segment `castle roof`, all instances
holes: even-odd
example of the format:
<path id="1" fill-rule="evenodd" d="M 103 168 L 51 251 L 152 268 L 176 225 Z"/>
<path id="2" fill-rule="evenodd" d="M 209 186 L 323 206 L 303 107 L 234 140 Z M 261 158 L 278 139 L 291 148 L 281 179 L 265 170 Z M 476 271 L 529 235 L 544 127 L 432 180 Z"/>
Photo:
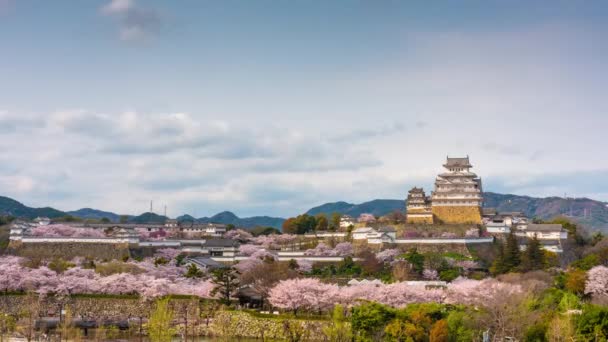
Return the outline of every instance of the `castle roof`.
<path id="1" fill-rule="evenodd" d="M 446 164 L 442 165 L 447 168 L 452 167 L 460 167 L 469 168 L 473 166 L 470 163 L 469 158 L 468 156 L 463 158 L 459 157 L 460 158 L 450 158 L 448 155 L 447 159 Z"/>
<path id="2" fill-rule="evenodd" d="M 409 189 L 409 193 L 424 193 L 424 192 L 423 188 L 413 187 L 410 191 Z"/>

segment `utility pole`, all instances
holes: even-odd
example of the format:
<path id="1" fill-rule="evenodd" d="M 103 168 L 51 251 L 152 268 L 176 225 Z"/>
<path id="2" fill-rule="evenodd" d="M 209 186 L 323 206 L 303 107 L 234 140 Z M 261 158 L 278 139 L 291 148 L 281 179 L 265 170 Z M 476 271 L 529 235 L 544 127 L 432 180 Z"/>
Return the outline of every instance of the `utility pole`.
<path id="1" fill-rule="evenodd" d="M 167 205 L 165 205 L 164 208 L 164 216 L 167 217 Z"/>
<path id="2" fill-rule="evenodd" d="M 153 200 L 151 200 L 150 203 L 150 213 L 153 213 Z"/>

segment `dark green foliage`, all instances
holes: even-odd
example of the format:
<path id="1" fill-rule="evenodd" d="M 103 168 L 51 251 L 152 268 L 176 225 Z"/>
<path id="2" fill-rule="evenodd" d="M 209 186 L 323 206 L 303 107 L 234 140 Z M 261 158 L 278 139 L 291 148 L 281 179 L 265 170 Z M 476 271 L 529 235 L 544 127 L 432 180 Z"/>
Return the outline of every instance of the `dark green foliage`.
<path id="1" fill-rule="evenodd" d="M 252 229 L 249 231 L 252 235 L 256 236 L 267 235 L 277 234 L 281 234 L 281 232 L 277 229 L 273 227 L 263 227 L 259 226 L 261 227 L 256 227 Z"/>
<path id="2" fill-rule="evenodd" d="M 170 260 L 167 259 L 163 257 L 158 257 L 154 259 L 154 264 L 155 266 L 164 265 L 168 264 Z"/>
<path id="3" fill-rule="evenodd" d="M 424 263 L 425 259 L 424 255 L 418 253 L 416 249 L 412 249 L 407 253 L 403 255 L 402 254 L 402 258 L 409 262 L 412 266 L 415 272 L 419 274 L 421 274 L 424 268 Z"/>
<path id="4" fill-rule="evenodd" d="M 525 332 L 523 341 L 528 342 L 542 342 L 547 341 L 546 334 L 547 327 L 545 324 L 541 323 L 539 324 L 535 324 L 528 327 Z"/>
<path id="5" fill-rule="evenodd" d="M 510 271 L 515 271 L 518 266 L 520 265 L 521 261 L 521 254 L 518 242 L 514 232 L 512 232 L 507 236 L 507 240 L 504 249 L 504 266 L 508 273 Z"/>
<path id="6" fill-rule="evenodd" d="M 187 278 L 200 278 L 205 274 L 194 264 L 190 264 L 185 274 L 183 275 Z"/>
<path id="7" fill-rule="evenodd" d="M 595 305 L 587 305 L 583 307 L 582 314 L 577 321 L 577 334 L 585 341 L 605 341 L 608 337 L 608 307 Z"/>
<path id="8" fill-rule="evenodd" d="M 178 266 L 178 267 L 183 265 L 186 255 L 182 253 L 182 254 L 177 255 L 175 259 L 176 261 L 176 266 Z"/>
<path id="9" fill-rule="evenodd" d="M 304 234 L 308 232 L 313 232 L 317 226 L 317 219 L 313 216 L 304 214 L 298 216 L 294 218 L 290 218 L 285 221 L 282 228 L 284 233 L 297 234 Z"/>
<path id="10" fill-rule="evenodd" d="M 457 278 L 461 275 L 461 270 L 458 268 L 449 268 L 451 269 L 446 269 L 439 272 L 439 276 L 442 281 L 451 281 Z"/>
<path id="11" fill-rule="evenodd" d="M 583 258 L 575 261 L 569 266 L 582 270 L 587 271 L 595 266 L 599 265 L 601 263 L 599 255 L 595 254 L 590 254 Z"/>
<path id="12" fill-rule="evenodd" d="M 395 317 L 395 310 L 384 305 L 371 302 L 373 303 L 367 303 L 357 306 L 352 309 L 351 323 L 352 329 L 355 335 L 364 339 L 370 339 L 379 334 L 383 330 L 385 325 Z"/>
<path id="13" fill-rule="evenodd" d="M 541 269 L 545 268 L 545 254 L 541 247 L 540 242 L 536 236 L 532 237 L 534 238 L 528 240 L 527 247 L 524 254 L 523 269 L 525 271 L 541 270 Z"/>
<path id="14" fill-rule="evenodd" d="M 229 304 L 231 299 L 234 295 L 238 289 L 239 285 L 239 273 L 233 268 L 223 268 L 212 271 L 212 283 L 215 285 L 213 290 L 211 291 L 211 295 L 220 294 L 220 300 L 225 304 Z"/>

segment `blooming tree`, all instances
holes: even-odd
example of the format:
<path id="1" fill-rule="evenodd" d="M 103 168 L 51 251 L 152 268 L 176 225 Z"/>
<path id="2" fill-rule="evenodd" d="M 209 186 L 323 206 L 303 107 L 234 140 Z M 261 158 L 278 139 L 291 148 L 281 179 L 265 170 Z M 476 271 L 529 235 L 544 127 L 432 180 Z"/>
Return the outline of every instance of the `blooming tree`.
<path id="1" fill-rule="evenodd" d="M 105 233 L 100 229 L 89 228 L 81 227 L 73 227 L 68 225 L 58 224 L 51 224 L 53 225 L 40 226 L 36 227 L 31 230 L 31 235 L 35 236 L 46 237 L 79 237 L 102 238 L 106 237 Z"/>
<path id="2" fill-rule="evenodd" d="M 242 229 L 235 229 L 225 232 L 223 236 L 223 237 L 227 239 L 237 240 L 243 242 L 249 241 L 253 239 L 253 235 L 250 233 Z"/>
<path id="3" fill-rule="evenodd" d="M 361 223 L 372 223 L 376 221 L 376 219 L 374 215 L 367 213 L 363 213 L 358 217 L 357 221 Z"/>
<path id="4" fill-rule="evenodd" d="M 317 246 L 313 249 L 306 250 L 304 254 L 308 256 L 341 256 L 343 257 L 348 256 L 352 256 L 354 252 L 353 247 L 351 243 L 347 242 L 338 243 L 335 248 L 331 248 L 321 241 Z"/>
<path id="5" fill-rule="evenodd" d="M 594 298 L 601 297 L 608 298 L 608 267 L 602 266 L 595 266 L 588 271 L 587 276 L 587 280 L 585 286 L 585 293 L 593 296 Z"/>
<path id="6" fill-rule="evenodd" d="M 401 250 L 395 249 L 386 249 L 376 254 L 376 258 L 380 261 L 387 263 L 389 263 L 393 262 L 398 255 L 402 254 Z"/>

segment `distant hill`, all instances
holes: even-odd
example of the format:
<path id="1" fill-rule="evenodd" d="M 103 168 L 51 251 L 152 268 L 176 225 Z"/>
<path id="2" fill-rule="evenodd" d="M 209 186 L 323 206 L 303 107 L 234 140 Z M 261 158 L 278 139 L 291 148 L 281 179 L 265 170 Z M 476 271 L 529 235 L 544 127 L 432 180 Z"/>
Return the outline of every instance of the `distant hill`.
<path id="1" fill-rule="evenodd" d="M 500 211 L 520 211 L 533 218 L 547 219 L 561 215 L 569 216 L 575 221 L 590 230 L 608 232 L 608 210 L 607 203 L 586 198 L 569 198 L 551 197 L 543 198 L 486 192 L 484 196 L 485 206 L 496 208 Z M 119 220 L 120 215 L 114 213 L 88 208 L 65 212 L 48 207 L 42 208 L 32 208 L 10 198 L 0 196 L 0 215 L 9 215 L 22 218 L 32 219 L 38 217 L 58 218 L 68 214 L 85 219 L 100 219 L 105 217 L 115 222 Z M 403 200 L 377 199 L 359 204 L 348 203 L 343 201 L 324 204 L 310 209 L 306 213 L 312 215 L 323 213 L 329 214 L 336 212 L 356 217 L 363 213 L 369 213 L 379 216 L 388 214 L 396 210 L 403 211 L 405 204 Z M 267 226 L 280 229 L 285 219 L 279 217 L 259 216 L 241 218 L 229 211 L 224 211 L 213 216 L 196 219 L 189 215 L 179 216 L 179 220 L 189 220 L 201 223 L 213 222 L 214 223 L 233 224 L 238 227 L 251 228 L 258 226 Z M 152 213 L 145 213 L 138 216 L 129 216 L 129 223 L 165 223 L 166 217 Z"/>
<path id="2" fill-rule="evenodd" d="M 592 231 L 599 231 L 608 232 L 608 208 L 605 202 L 597 201 L 586 198 L 567 198 L 555 197 L 539 198 L 506 194 L 500 194 L 489 192 L 484 193 L 484 206 L 496 208 L 500 211 L 520 211 L 532 218 L 548 219 L 560 215 L 567 216 Z"/>
<path id="3" fill-rule="evenodd" d="M 147 212 L 138 216 L 130 217 L 128 221 L 129 223 L 146 224 L 164 224 L 165 222 L 168 218 L 165 216 L 149 212 Z"/>
<path id="4" fill-rule="evenodd" d="M 110 212 L 103 211 L 89 208 L 83 208 L 81 209 L 67 212 L 67 214 L 80 218 L 85 219 L 94 219 L 98 220 L 106 218 L 113 222 L 118 222 L 120 219 L 120 215 Z"/>
<path id="5" fill-rule="evenodd" d="M 66 213 L 49 207 L 39 208 L 34 208 L 28 207 L 21 203 L 8 197 L 4 197 L 0 196 L 0 215 L 8 215 L 21 218 L 33 219 L 37 217 L 43 217 L 56 218 L 61 217 L 66 215 Z"/>
<path id="6" fill-rule="evenodd" d="M 327 203 L 309 210 L 306 213 L 310 215 L 325 214 L 330 214 L 335 212 L 356 217 L 363 213 L 369 213 L 378 216 L 382 216 L 390 213 L 396 210 L 401 211 L 405 211 L 405 203 L 403 200 L 381 199 L 377 199 L 359 204 L 353 204 L 345 202 L 339 202 Z"/>
<path id="7" fill-rule="evenodd" d="M 233 213 L 229 211 L 225 211 L 215 215 L 211 217 L 203 217 L 196 220 L 197 222 L 202 223 L 211 223 L 232 224 L 238 227 L 249 228 L 253 228 L 258 226 L 271 227 L 281 229 L 283 223 L 285 219 L 277 217 L 261 216 L 257 216 L 244 218 L 240 218 Z"/>

